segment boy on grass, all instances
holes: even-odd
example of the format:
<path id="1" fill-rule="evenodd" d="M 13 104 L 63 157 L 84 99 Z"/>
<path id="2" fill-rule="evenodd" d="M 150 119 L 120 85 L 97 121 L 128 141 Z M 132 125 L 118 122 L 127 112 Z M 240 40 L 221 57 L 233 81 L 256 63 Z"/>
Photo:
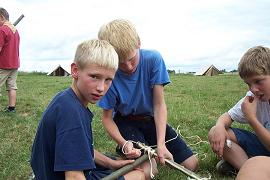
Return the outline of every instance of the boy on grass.
<path id="1" fill-rule="evenodd" d="M 164 86 L 170 82 L 164 61 L 159 52 L 151 50 L 140 49 L 141 44 L 140 39 L 133 24 L 127 20 L 117 19 L 106 24 L 100 28 L 98 35 L 99 39 L 106 40 L 113 45 L 119 57 L 119 66 L 112 84 L 106 95 L 100 100 L 99 105 L 103 110 L 102 122 L 111 137 L 115 140 L 122 151 L 128 158 L 132 158 L 140 156 L 140 151 L 135 147 L 131 141 L 139 141 L 148 145 L 157 145 L 157 149 L 158 159 L 161 164 L 165 164 L 164 158 L 174 159 L 174 161 L 183 165 L 190 170 L 196 170 L 198 162 L 190 149 L 183 140 L 179 137 L 167 143 L 165 141 L 175 138 L 177 134 L 172 127 L 167 124 L 167 110 L 164 95 Z"/>
<path id="2" fill-rule="evenodd" d="M 269 103 L 270 99 L 270 49 L 266 47 L 257 46 L 248 50 L 241 59 L 238 67 L 239 75 L 249 87 L 249 91 L 246 96 L 239 101 L 236 105 L 227 112 L 220 116 L 216 124 L 209 132 L 208 136 L 213 152 L 217 154 L 218 156 L 223 158 L 217 165 L 218 172 L 226 174 L 230 174 L 234 173 L 242 167 L 242 166 L 249 157 L 262 155 L 266 156 L 270 156 L 270 107 Z M 231 127 L 231 126 L 234 121 L 249 124 L 253 131 L 253 132 Z M 228 145 L 226 145 L 226 141 L 228 141 Z"/>
<path id="3" fill-rule="evenodd" d="M 93 118 L 93 114 L 88 107 L 89 103 L 94 104 L 106 93 L 111 84 L 118 66 L 118 57 L 113 47 L 108 42 L 100 40 L 91 40 L 83 42 L 79 45 L 76 52 L 74 61 L 71 65 L 71 72 L 73 80 L 71 87 L 57 94 L 48 106 L 46 110 L 43 114 L 37 130 L 36 136 L 32 148 L 31 164 L 36 180 L 86 179 L 100 179 L 110 174 L 113 169 L 119 168 L 134 161 L 132 160 L 114 160 L 95 150 L 94 151 L 91 123 Z M 139 170 L 134 170 L 124 176 L 125 179 L 145 179 L 144 173 Z M 123 177 L 118 178 L 123 180 Z"/>

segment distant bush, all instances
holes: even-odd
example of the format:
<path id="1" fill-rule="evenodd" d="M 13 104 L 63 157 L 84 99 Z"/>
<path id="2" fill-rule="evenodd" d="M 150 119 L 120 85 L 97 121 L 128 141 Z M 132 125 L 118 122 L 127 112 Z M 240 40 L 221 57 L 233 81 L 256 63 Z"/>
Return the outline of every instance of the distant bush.
<path id="1" fill-rule="evenodd" d="M 21 75 L 26 74 L 41 75 L 45 75 L 48 73 L 44 72 L 33 71 L 31 72 L 19 71 L 20 76 Z"/>

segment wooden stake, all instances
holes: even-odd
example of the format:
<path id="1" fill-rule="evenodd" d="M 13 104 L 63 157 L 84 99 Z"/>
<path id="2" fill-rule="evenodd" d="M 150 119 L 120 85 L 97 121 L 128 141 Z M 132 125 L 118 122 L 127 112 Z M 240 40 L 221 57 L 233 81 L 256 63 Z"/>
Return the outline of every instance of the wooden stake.
<path id="1" fill-rule="evenodd" d="M 125 166 L 115 171 L 111 174 L 103 178 L 102 180 L 112 180 L 116 179 L 121 176 L 131 171 L 138 166 L 147 160 L 148 160 L 148 155 L 146 152 L 145 154 L 137 159 L 131 164 Z"/>

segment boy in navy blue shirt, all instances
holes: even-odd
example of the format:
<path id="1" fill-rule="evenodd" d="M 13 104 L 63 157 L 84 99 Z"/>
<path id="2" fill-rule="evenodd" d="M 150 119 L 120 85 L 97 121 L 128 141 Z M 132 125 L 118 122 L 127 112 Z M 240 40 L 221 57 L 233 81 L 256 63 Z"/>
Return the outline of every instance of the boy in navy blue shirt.
<path id="1" fill-rule="evenodd" d="M 112 170 L 133 162 L 133 160 L 114 160 L 93 149 L 93 143 L 91 122 L 94 116 L 88 107 L 89 102 L 93 104 L 97 102 L 107 91 L 111 84 L 118 66 L 118 57 L 113 47 L 108 42 L 100 40 L 91 40 L 83 42 L 79 45 L 76 52 L 74 61 L 71 65 L 71 72 L 73 80 L 71 87 L 57 94 L 48 106 L 42 117 L 38 127 L 36 135 L 32 149 L 31 164 L 36 179 L 54 180 L 69 179 L 100 179 L 110 174 Z M 145 179 L 144 173 L 139 170 L 134 170 L 118 179 Z"/>

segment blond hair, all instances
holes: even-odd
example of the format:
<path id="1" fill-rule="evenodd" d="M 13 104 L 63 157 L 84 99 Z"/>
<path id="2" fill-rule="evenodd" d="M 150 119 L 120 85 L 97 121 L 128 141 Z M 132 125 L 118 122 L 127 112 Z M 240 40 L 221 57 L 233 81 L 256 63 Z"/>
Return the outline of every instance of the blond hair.
<path id="1" fill-rule="evenodd" d="M 138 46 L 140 43 L 140 39 L 138 34 L 134 26 L 130 21 L 122 19 L 117 19 L 103 25 L 100 29 L 98 34 L 98 38 L 102 40 L 106 40 L 112 44 L 118 54 L 120 62 L 122 62 L 126 59 L 127 59 L 130 53 L 131 52 L 138 48 Z"/>
<path id="2" fill-rule="evenodd" d="M 90 64 L 97 64 L 103 67 L 109 68 L 112 69 L 117 70 L 118 66 L 118 56 L 112 45 L 107 42 L 108 41 L 102 40 L 95 39 L 91 40 L 85 41 L 78 45 L 75 55 L 74 61 L 78 66 L 78 67 L 82 69 Z"/>
<path id="3" fill-rule="evenodd" d="M 254 47 L 249 49 L 243 56 L 240 61 L 238 65 L 238 68 L 239 74 L 242 79 L 250 77 L 256 75 L 270 75 L 270 49 L 266 47 L 260 46 L 256 46 Z"/>

